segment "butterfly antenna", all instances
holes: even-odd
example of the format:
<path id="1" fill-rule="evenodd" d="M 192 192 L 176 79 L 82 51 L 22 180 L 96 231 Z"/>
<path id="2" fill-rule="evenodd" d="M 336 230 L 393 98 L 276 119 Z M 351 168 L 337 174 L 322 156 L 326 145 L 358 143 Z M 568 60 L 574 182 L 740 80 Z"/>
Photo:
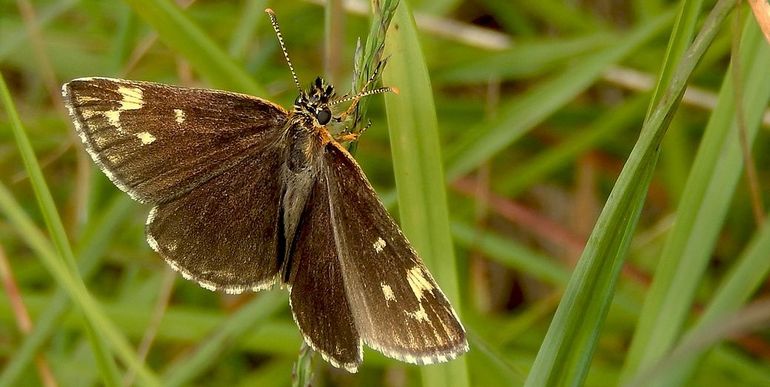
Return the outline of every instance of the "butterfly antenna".
<path id="1" fill-rule="evenodd" d="M 272 26 L 275 32 L 287 63 L 292 75 L 295 84 L 299 92 L 303 91 L 300 86 L 299 81 L 291 61 L 284 43 L 283 37 L 278 24 L 275 12 L 272 9 L 268 8 L 264 11 L 269 15 L 271 22 Z"/>
<path id="2" fill-rule="evenodd" d="M 356 101 L 362 98 L 370 95 L 383 93 L 392 92 L 399 95 L 399 89 L 394 87 L 381 87 L 376 89 L 368 90 L 364 90 L 357 94 L 353 96 L 344 97 L 340 99 L 336 100 L 328 105 L 334 105 L 350 101 Z"/>
<path id="3" fill-rule="evenodd" d="M 398 88 L 392 87 L 383 87 L 375 89 L 370 90 L 366 90 L 375 80 L 378 76 L 379 72 L 384 66 L 388 59 L 386 59 L 379 62 L 369 78 L 362 87 L 360 92 L 352 96 L 347 95 L 337 100 L 333 101 L 330 105 L 335 105 L 339 103 L 343 103 L 348 101 L 355 100 L 356 101 L 364 97 L 375 94 L 390 92 L 397 94 L 399 94 Z"/>

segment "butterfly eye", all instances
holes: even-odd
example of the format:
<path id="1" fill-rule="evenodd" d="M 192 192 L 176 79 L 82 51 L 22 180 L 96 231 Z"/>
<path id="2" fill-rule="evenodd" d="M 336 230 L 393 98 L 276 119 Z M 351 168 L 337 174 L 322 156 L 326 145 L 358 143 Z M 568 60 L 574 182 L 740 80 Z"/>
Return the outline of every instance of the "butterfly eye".
<path id="1" fill-rule="evenodd" d="M 331 111 L 327 108 L 325 107 L 320 111 L 316 114 L 316 118 L 319 124 L 324 125 L 326 125 L 331 120 L 332 116 Z"/>

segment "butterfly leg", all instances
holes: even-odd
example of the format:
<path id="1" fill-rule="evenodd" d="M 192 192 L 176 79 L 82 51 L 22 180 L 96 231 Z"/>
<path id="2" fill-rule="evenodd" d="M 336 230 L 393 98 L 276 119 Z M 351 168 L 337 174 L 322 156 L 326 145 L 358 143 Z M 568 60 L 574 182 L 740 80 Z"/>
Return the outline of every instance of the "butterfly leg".
<path id="1" fill-rule="evenodd" d="M 357 141 L 360 136 L 372 125 L 372 121 L 368 120 L 367 124 L 361 130 L 357 132 L 351 132 L 350 129 L 346 127 L 342 134 L 334 138 L 338 142 L 350 142 Z"/>

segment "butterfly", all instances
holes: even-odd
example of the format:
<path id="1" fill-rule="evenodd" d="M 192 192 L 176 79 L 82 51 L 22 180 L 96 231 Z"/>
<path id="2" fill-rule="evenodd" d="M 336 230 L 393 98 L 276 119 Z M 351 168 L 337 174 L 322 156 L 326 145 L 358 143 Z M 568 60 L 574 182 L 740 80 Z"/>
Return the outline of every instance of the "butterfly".
<path id="1" fill-rule="evenodd" d="M 364 344 L 392 358 L 416 364 L 442 363 L 469 350 L 464 329 L 444 294 L 383 205 L 359 166 L 341 143 L 357 139 L 357 133 L 330 134 L 329 124 L 343 121 L 361 97 L 394 90 L 387 87 L 365 90 L 376 76 L 376 71 L 362 91 L 352 97 L 337 98 L 334 88 L 319 77 L 306 90 L 301 89 L 284 44 L 274 13 L 267 9 L 299 93 L 290 111 L 262 98 L 232 92 L 171 86 L 156 83 L 96 77 L 75 79 L 63 86 L 64 99 L 78 134 L 91 158 L 114 184 L 137 201 L 153 205 L 146 222 L 146 241 L 173 269 L 207 289 L 235 293 L 268 289 L 278 284 L 288 288 L 291 311 L 306 343 L 332 365 L 355 373 L 362 362 Z M 354 101 L 347 111 L 335 116 L 331 108 L 348 101 Z"/>

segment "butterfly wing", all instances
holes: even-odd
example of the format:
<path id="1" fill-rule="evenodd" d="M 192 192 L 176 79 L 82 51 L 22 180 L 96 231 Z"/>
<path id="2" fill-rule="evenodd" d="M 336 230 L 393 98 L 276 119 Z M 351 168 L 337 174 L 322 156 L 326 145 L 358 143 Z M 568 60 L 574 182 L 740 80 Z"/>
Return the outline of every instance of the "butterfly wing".
<path id="1" fill-rule="evenodd" d="M 335 142 L 328 142 L 324 154 L 325 173 L 328 181 L 333 229 L 340 261 L 347 298 L 353 312 L 356 328 L 366 344 L 388 356 L 411 363 L 424 364 L 445 361 L 465 352 L 468 348 L 464 330 L 447 299 L 382 204 L 360 168 L 350 155 Z"/>
<path id="2" fill-rule="evenodd" d="M 136 200 L 156 204 L 147 220 L 146 231 L 148 242 L 174 269 L 205 287 L 234 293 L 249 289 L 258 290 L 269 286 L 276 282 L 278 246 L 278 216 L 281 185 L 278 176 L 282 159 L 281 136 L 288 115 L 284 109 L 265 100 L 240 94 L 211 90 L 175 87 L 154 83 L 102 78 L 85 78 L 71 81 L 63 86 L 63 95 L 77 130 L 89 154 L 111 180 Z"/>
<path id="3" fill-rule="evenodd" d="M 276 174 L 281 165 L 281 148 L 270 145 L 254 157 L 246 160 L 199 185 L 194 189 L 176 199 L 162 203 L 153 208 L 147 220 L 146 231 L 148 242 L 174 269 L 208 289 L 236 293 L 248 290 L 258 291 L 272 286 L 276 281 L 280 269 L 279 252 L 279 203 L 281 191 Z"/>
<path id="4" fill-rule="evenodd" d="M 177 87 L 154 83 L 104 78 L 81 78 L 65 84 L 62 89 L 65 102 L 86 149 L 105 174 L 120 188 L 138 201 L 157 203 L 173 199 L 245 159 L 253 156 L 255 145 L 269 142 L 283 126 L 288 114 L 282 107 L 265 100 L 241 94 L 213 90 Z"/>
<path id="5" fill-rule="evenodd" d="M 315 180 L 297 232 L 292 255 L 289 280 L 290 288 L 290 302 L 293 316 L 307 343 L 325 359 L 335 366 L 344 368 L 354 373 L 362 360 L 362 346 L 346 296 L 342 272 L 332 229 L 331 211 L 326 176 L 320 175 Z"/>

